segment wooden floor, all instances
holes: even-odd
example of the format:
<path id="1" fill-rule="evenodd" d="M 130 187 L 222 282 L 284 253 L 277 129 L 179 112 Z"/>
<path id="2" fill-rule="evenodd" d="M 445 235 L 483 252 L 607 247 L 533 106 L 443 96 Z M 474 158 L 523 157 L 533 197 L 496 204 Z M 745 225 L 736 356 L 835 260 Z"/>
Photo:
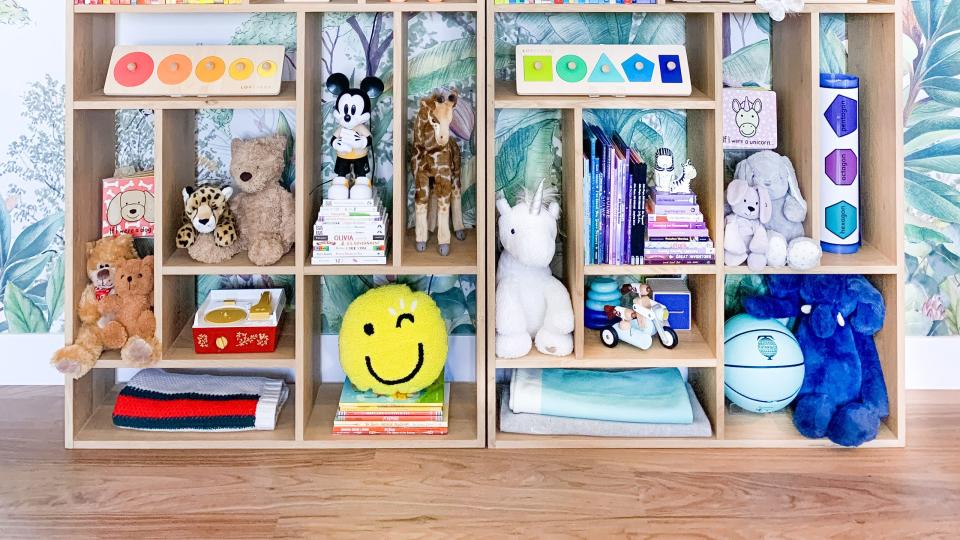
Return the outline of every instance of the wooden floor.
<path id="1" fill-rule="evenodd" d="M 288 452 L 67 451 L 62 448 L 62 399 L 59 387 L 0 387 L 0 538 L 102 537 L 151 538 L 393 537 L 480 538 L 516 535 L 593 538 L 669 534 L 754 538 L 761 536 L 820 538 L 832 535 L 858 538 L 960 536 L 960 392 L 926 392 L 909 394 L 908 449 L 846 450 L 586 451 L 576 450 L 516 451 L 492 450 L 418 451 L 388 450 Z"/>

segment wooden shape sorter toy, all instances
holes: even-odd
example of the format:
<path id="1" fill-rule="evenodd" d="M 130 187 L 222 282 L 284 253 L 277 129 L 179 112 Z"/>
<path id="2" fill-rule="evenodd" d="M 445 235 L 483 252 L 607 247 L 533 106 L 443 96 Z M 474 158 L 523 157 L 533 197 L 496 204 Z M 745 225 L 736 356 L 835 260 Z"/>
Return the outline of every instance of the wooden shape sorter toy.
<path id="1" fill-rule="evenodd" d="M 162 96 L 220 96 L 279 95 L 285 48 L 281 45 L 217 46 L 182 46 L 118 46 L 114 47 L 104 87 L 105 95 Z"/>
<path id="2" fill-rule="evenodd" d="M 689 96 L 692 90 L 685 47 L 681 45 L 543 45 L 528 44 L 516 46 L 517 84 L 517 95 L 558 95 L 619 96 L 638 95 Z"/>

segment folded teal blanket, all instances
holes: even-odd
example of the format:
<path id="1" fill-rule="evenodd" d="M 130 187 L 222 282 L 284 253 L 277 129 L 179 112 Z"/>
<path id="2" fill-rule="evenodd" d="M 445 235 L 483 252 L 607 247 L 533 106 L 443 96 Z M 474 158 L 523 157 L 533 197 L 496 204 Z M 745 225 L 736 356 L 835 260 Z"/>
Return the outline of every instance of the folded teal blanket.
<path id="1" fill-rule="evenodd" d="M 677 368 L 655 368 L 625 371 L 605 371 L 562 369 L 515 369 L 510 384 L 509 408 L 514 412 L 611 421 L 670 424 L 688 424 L 693 422 L 693 413 L 683 377 Z"/>

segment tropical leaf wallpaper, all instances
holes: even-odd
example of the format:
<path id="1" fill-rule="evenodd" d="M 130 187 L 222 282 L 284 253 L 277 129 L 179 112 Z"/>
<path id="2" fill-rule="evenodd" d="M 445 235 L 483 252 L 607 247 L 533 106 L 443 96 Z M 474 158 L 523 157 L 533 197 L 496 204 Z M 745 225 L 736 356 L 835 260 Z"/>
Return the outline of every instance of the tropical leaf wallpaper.
<path id="1" fill-rule="evenodd" d="M 460 94 L 460 100 L 455 108 L 451 130 L 461 149 L 461 171 L 462 205 L 464 224 L 468 229 L 476 226 L 476 124 L 477 118 L 476 109 L 476 16 L 469 13 L 418 13 L 410 17 L 408 29 L 408 57 L 407 73 L 408 81 L 406 111 L 407 120 L 406 155 L 412 155 L 413 121 L 419 109 L 420 100 L 429 95 L 436 89 L 457 89 Z M 406 176 L 407 228 L 413 228 L 415 219 L 413 171 L 408 168 Z"/>
<path id="2" fill-rule="evenodd" d="M 0 110 L 0 333 L 41 333 L 61 331 L 64 287 L 63 247 L 64 145 L 64 91 L 62 65 L 41 50 L 29 60 L 32 65 L 16 63 L 17 68 L 9 71 L 0 92 L 0 99 L 6 106 Z M 23 50 L 24 44 L 46 38 L 36 30 L 41 21 L 35 18 L 36 7 L 20 1 L 0 0 L 0 50 L 10 51 Z"/>
<path id="3" fill-rule="evenodd" d="M 0 97 L 7 106 L 0 110 L 0 332 L 59 332 L 62 328 L 63 292 L 63 160 L 64 136 L 62 50 L 63 9 L 59 3 L 0 0 L 0 48 L 10 51 L 28 46 L 45 60 L 25 63 L 0 85 Z M 906 237 L 908 331 L 909 335 L 960 335 L 960 72 L 960 1 L 925 0 L 904 2 L 905 183 L 908 206 Z M 582 14 L 544 15 L 512 13 L 499 15 L 494 60 L 498 79 L 513 79 L 515 72 L 513 49 L 517 43 L 683 43 L 683 17 L 655 14 Z M 356 79 L 375 73 L 388 84 L 374 114 L 376 183 L 387 197 L 393 191 L 392 164 L 392 22 L 389 15 L 347 13 L 324 17 L 322 64 L 325 76 L 332 68 Z M 476 78 L 472 53 L 477 21 L 467 14 L 412 16 L 408 47 L 411 52 L 408 118 L 415 114 L 416 99 L 435 87 L 454 86 L 475 102 Z M 557 111 L 501 110 L 497 112 L 495 181 L 497 190 L 512 200 L 519 190 L 542 179 L 557 183 L 562 135 Z M 200 112 L 197 121 L 197 176 L 202 182 L 226 179 L 231 137 L 295 131 L 295 111 L 245 111 L 215 110 Z M 724 19 L 724 81 L 731 84 L 770 84 L 770 18 L 759 14 L 735 14 Z M 175 29 L 186 42 L 238 43 L 276 43 L 286 45 L 285 79 L 295 78 L 295 21 L 287 14 L 256 14 L 225 17 L 217 32 L 189 36 L 187 29 Z M 660 144 L 683 149 L 686 118 L 674 111 L 637 111 L 622 116 L 592 109 L 586 117 L 608 128 L 631 133 L 632 142 L 646 152 Z M 153 112 L 148 110 L 125 110 L 117 113 L 117 166 L 143 170 L 153 167 Z M 475 323 L 475 284 L 463 278 L 421 276 L 413 279 L 417 287 L 439 297 L 452 330 L 466 333 Z M 846 26 L 842 16 L 822 15 L 821 20 L 821 70 L 844 71 L 846 61 Z M 357 278 L 337 278 L 324 285 L 332 302 L 324 302 L 324 328 L 333 330 L 350 300 L 382 277 L 369 283 Z M 475 160 L 475 108 L 460 107 L 453 130 L 461 139 L 467 158 Z M 197 285 L 201 292 L 217 286 L 253 286 L 264 281 L 258 276 L 210 276 Z M 465 166 L 465 208 L 470 224 L 475 220 L 475 167 Z M 163 18 L 144 16 L 126 35 L 156 31 Z M 728 284 L 735 304 L 737 291 L 750 290 L 757 284 L 740 280 Z M 328 178 L 333 158 L 322 150 L 318 157 L 324 178 Z M 331 96 L 324 94 L 320 118 L 329 118 Z M 284 181 L 293 188 L 292 160 Z M 326 138 L 333 122 L 322 122 Z"/>
<path id="4" fill-rule="evenodd" d="M 905 58 L 904 117 L 905 192 L 908 209 L 906 217 L 906 255 L 907 285 L 906 289 L 907 331 L 909 335 L 960 335 L 960 171 L 960 25 L 960 1 L 911 1 L 905 4 L 903 49 Z"/>

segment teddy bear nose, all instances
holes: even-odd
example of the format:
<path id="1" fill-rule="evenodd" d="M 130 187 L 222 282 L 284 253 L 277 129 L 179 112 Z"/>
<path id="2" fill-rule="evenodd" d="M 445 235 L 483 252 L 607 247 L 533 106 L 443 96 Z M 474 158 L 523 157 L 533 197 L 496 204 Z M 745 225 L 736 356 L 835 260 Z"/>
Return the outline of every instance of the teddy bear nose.
<path id="1" fill-rule="evenodd" d="M 240 176 L 241 181 L 247 182 L 248 181 L 252 178 L 252 174 L 248 172 L 243 172 Z"/>
<path id="2" fill-rule="evenodd" d="M 755 211 L 755 207 L 753 206 L 748 206 L 748 211 L 753 212 Z"/>
<path id="3" fill-rule="evenodd" d="M 103 268 L 104 269 L 100 269 L 97 273 L 97 278 L 100 279 L 105 279 L 110 276 L 109 275 L 109 271 L 107 269 Z"/>
<path id="4" fill-rule="evenodd" d="M 209 222 L 209 218 L 202 218 L 198 220 L 200 224 L 205 225 Z"/>
<path id="5" fill-rule="evenodd" d="M 133 281 L 133 280 L 132 276 L 128 276 L 127 279 L 128 283 Z"/>

